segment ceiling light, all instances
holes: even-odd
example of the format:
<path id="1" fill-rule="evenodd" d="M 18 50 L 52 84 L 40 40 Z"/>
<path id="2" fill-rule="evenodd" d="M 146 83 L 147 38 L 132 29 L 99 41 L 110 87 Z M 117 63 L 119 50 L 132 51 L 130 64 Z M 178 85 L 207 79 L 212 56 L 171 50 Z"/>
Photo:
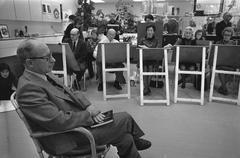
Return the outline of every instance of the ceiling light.
<path id="1" fill-rule="evenodd" d="M 104 3 L 104 1 L 102 0 L 91 0 L 92 2 L 97 3 Z"/>

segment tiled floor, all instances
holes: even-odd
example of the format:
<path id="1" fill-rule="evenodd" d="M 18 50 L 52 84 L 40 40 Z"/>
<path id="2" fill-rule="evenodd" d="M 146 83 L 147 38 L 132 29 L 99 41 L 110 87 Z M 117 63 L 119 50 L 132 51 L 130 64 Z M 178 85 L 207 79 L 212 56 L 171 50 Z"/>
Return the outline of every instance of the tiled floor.
<path id="1" fill-rule="evenodd" d="M 143 158 L 240 158 L 240 107 L 232 104 L 220 103 L 215 102 L 211 103 L 207 102 L 208 91 L 206 92 L 205 99 L 205 106 L 200 106 L 199 104 L 185 103 L 180 103 L 174 104 L 172 100 L 170 106 L 160 105 L 153 105 L 139 106 L 139 85 L 131 88 L 132 92 L 131 91 L 132 96 L 131 99 L 111 99 L 105 102 L 102 98 L 102 93 L 97 91 L 97 82 L 93 80 L 87 82 L 88 89 L 85 93 L 87 97 L 91 100 L 93 104 L 104 110 L 112 109 L 116 112 L 123 111 L 129 112 L 146 133 L 145 138 L 151 140 L 153 145 L 149 150 L 140 152 Z M 0 158 L 39 158 L 32 142 L 27 133 L 23 124 L 19 119 L 14 111 L 0 113 Z M 188 84 L 185 90 L 180 89 L 180 95 L 194 96 L 199 95 L 199 92 L 194 90 L 192 86 Z M 116 148 L 111 148 L 106 158 L 117 158 L 116 152 Z M 171 83 L 171 99 L 173 98 L 173 86 Z M 110 85 L 109 89 L 112 92 L 116 92 Z M 153 89 L 153 91 L 161 91 L 161 89 Z"/>

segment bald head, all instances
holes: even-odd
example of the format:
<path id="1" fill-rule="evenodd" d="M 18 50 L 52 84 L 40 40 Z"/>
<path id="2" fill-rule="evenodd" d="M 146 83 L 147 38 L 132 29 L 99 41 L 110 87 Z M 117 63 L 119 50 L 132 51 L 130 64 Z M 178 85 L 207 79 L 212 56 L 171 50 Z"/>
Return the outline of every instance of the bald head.
<path id="1" fill-rule="evenodd" d="M 37 57 L 42 56 L 42 52 L 44 52 L 47 48 L 48 50 L 48 46 L 45 44 L 35 39 L 27 39 L 20 43 L 20 44 L 17 49 L 17 54 L 20 60 L 24 65 L 26 60 L 26 59 L 34 57 Z"/>
<path id="2" fill-rule="evenodd" d="M 73 28 L 70 32 L 70 36 L 72 41 L 76 41 L 79 37 L 80 36 L 79 29 L 75 28 Z"/>
<path id="3" fill-rule="evenodd" d="M 115 38 L 116 34 L 116 31 L 113 29 L 109 29 L 107 33 L 107 38 L 108 36 L 109 41 L 111 41 Z"/>
<path id="4" fill-rule="evenodd" d="M 54 67 L 55 60 L 52 55 L 47 45 L 44 43 L 40 41 L 33 39 L 29 39 L 22 42 L 21 42 L 17 49 L 17 54 L 19 58 L 24 65 L 27 70 L 41 74 L 45 74 L 52 71 L 53 65 Z"/>
<path id="5" fill-rule="evenodd" d="M 78 34 L 79 33 L 79 29 L 75 28 L 73 28 L 70 32 L 70 34 Z"/>

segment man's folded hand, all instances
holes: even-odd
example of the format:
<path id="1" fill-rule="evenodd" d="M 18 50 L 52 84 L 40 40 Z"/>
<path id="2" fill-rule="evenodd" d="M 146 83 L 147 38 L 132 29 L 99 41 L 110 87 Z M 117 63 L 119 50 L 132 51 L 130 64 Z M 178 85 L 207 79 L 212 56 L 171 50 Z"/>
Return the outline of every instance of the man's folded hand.
<path id="1" fill-rule="evenodd" d="M 93 120 L 98 123 L 104 122 L 103 121 L 105 117 L 106 116 L 101 113 L 99 113 L 99 114 L 93 117 Z"/>
<path id="2" fill-rule="evenodd" d="M 86 110 L 89 112 L 92 117 L 93 117 L 99 114 L 100 113 L 102 112 L 93 105 L 89 105 L 91 106 L 88 106 Z"/>

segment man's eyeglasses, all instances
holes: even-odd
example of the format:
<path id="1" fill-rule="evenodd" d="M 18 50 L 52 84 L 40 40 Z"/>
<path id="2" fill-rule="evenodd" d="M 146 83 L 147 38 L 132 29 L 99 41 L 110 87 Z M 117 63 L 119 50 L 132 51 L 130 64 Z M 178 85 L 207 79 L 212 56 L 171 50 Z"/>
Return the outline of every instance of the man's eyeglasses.
<path id="1" fill-rule="evenodd" d="M 33 57 L 27 58 L 32 60 L 41 59 L 46 60 L 48 63 L 52 58 L 53 60 L 53 58 L 52 54 L 50 54 L 45 56 L 39 57 Z"/>

